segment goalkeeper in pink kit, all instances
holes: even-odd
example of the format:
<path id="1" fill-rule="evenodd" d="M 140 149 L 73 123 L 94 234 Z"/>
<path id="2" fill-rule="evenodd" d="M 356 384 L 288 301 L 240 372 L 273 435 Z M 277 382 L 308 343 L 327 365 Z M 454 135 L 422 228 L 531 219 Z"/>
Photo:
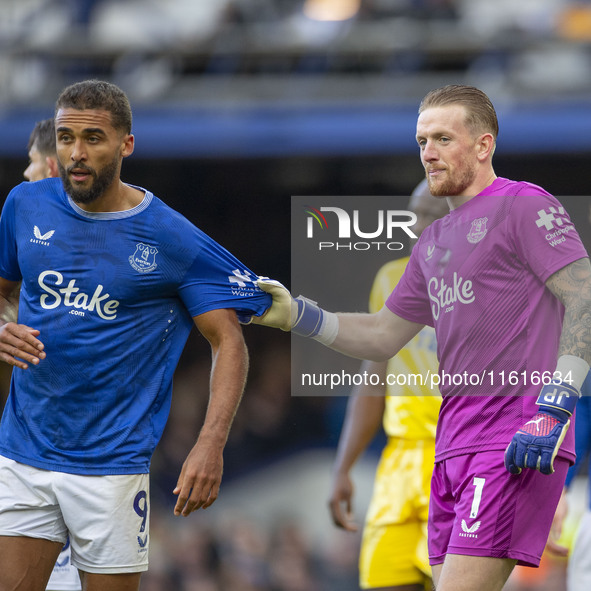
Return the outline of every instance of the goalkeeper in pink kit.
<path id="1" fill-rule="evenodd" d="M 414 248 L 405 273 L 383 308 L 375 314 L 329 313 L 302 296 L 295 299 L 278 283 L 262 280 L 258 284 L 273 295 L 273 307 L 253 322 L 294 331 L 350 356 L 378 361 L 392 357 L 425 325 L 435 326 L 443 400 L 438 423 L 429 515 L 429 555 L 437 591 L 500 591 L 516 564 L 538 566 L 570 463 L 574 461 L 572 415 L 591 362 L 591 269 L 588 256 L 566 211 L 556 199 L 537 185 L 497 177 L 491 164 L 498 131 L 497 115 L 488 97 L 477 88 L 453 85 L 431 91 L 420 104 L 416 138 L 432 196 L 447 198 L 451 213 L 427 227 Z"/>

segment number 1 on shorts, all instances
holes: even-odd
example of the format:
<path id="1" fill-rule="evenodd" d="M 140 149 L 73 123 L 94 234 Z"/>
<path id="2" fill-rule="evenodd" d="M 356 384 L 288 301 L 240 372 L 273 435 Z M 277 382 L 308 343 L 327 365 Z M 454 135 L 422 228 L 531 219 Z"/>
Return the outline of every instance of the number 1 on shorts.
<path id="1" fill-rule="evenodd" d="M 477 517 L 479 508 L 481 502 L 482 496 L 482 492 L 485 482 L 485 478 L 474 477 L 473 482 L 473 486 L 475 487 L 474 496 L 471 508 L 470 518 L 473 519 Z"/>

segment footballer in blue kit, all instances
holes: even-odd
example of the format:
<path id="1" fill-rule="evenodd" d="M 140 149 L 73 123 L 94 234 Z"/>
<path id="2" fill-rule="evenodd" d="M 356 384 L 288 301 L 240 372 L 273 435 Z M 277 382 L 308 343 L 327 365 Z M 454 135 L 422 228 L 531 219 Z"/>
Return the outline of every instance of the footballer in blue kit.
<path id="1" fill-rule="evenodd" d="M 272 298 L 255 285 L 257 276 L 230 253 L 147 190 L 120 182 L 121 160 L 132 153 L 131 110 L 124 92 L 108 82 L 86 81 L 67 87 L 58 98 L 55 115 L 59 178 L 20 184 L 7 197 L 0 221 L 0 359 L 14 366 L 10 392 L 0 426 L 0 588 L 10 588 L 25 575 L 31 580 L 30 590 L 43 590 L 69 531 L 73 565 L 79 568 L 86 590 L 99 591 L 138 589 L 141 572 L 147 569 L 149 538 L 149 471 L 151 455 L 163 432 L 171 404 L 173 373 L 192 327 L 196 326 L 211 345 L 213 358 L 209 405 L 201 432 L 182 467 L 174 494 L 178 495 L 175 515 L 186 515 L 215 501 L 221 480 L 223 448 L 243 390 L 248 358 L 237 315 L 261 315 L 269 306 Z"/>
<path id="2" fill-rule="evenodd" d="M 0 434 L 0 454 L 39 468 L 83 474 L 131 474 L 148 471 L 151 454 L 163 431 L 169 410 L 172 385 L 172 375 L 193 324 L 192 318 L 210 310 L 225 308 L 262 312 L 267 307 L 267 296 L 255 286 L 256 276 L 232 255 L 149 192 L 142 189 L 144 196 L 139 206 L 125 212 L 87 213 L 65 193 L 60 179 L 49 179 L 35 183 L 23 183 L 13 190 L 5 203 L 0 229 L 0 276 L 12 281 L 22 281 L 18 321 L 41 331 L 47 359 L 29 371 L 15 372 Z"/>

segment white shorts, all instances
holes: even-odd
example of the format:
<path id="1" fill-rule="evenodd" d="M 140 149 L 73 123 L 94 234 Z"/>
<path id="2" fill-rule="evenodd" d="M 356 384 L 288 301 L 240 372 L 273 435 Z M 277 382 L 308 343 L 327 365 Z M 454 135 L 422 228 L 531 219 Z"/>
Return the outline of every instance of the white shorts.
<path id="1" fill-rule="evenodd" d="M 34 537 L 65 543 L 69 532 L 72 564 L 83 571 L 100 574 L 132 573 L 148 570 L 149 530 L 149 474 L 89 476 L 42 470 L 0 456 L 0 535 Z"/>

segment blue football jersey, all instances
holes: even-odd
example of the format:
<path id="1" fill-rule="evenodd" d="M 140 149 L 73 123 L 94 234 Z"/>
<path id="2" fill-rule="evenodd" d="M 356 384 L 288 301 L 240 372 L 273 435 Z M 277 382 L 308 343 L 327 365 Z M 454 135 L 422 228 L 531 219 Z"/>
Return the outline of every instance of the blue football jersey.
<path id="1" fill-rule="evenodd" d="M 0 427 L 0 455 L 44 469 L 83 474 L 127 474 L 148 472 L 151 455 L 161 436 L 170 410 L 173 373 L 193 324 L 192 317 L 216 309 L 231 308 L 243 315 L 260 315 L 270 306 L 271 298 L 254 284 L 257 276 L 221 246 L 148 191 L 139 206 L 123 212 L 89 213 L 77 206 L 64 191 L 60 178 L 18 185 L 7 198 L 0 221 L 0 277 L 21 283 L 18 322 L 39 330 L 47 358 L 26 370 L 14 368 L 10 391 Z"/>

